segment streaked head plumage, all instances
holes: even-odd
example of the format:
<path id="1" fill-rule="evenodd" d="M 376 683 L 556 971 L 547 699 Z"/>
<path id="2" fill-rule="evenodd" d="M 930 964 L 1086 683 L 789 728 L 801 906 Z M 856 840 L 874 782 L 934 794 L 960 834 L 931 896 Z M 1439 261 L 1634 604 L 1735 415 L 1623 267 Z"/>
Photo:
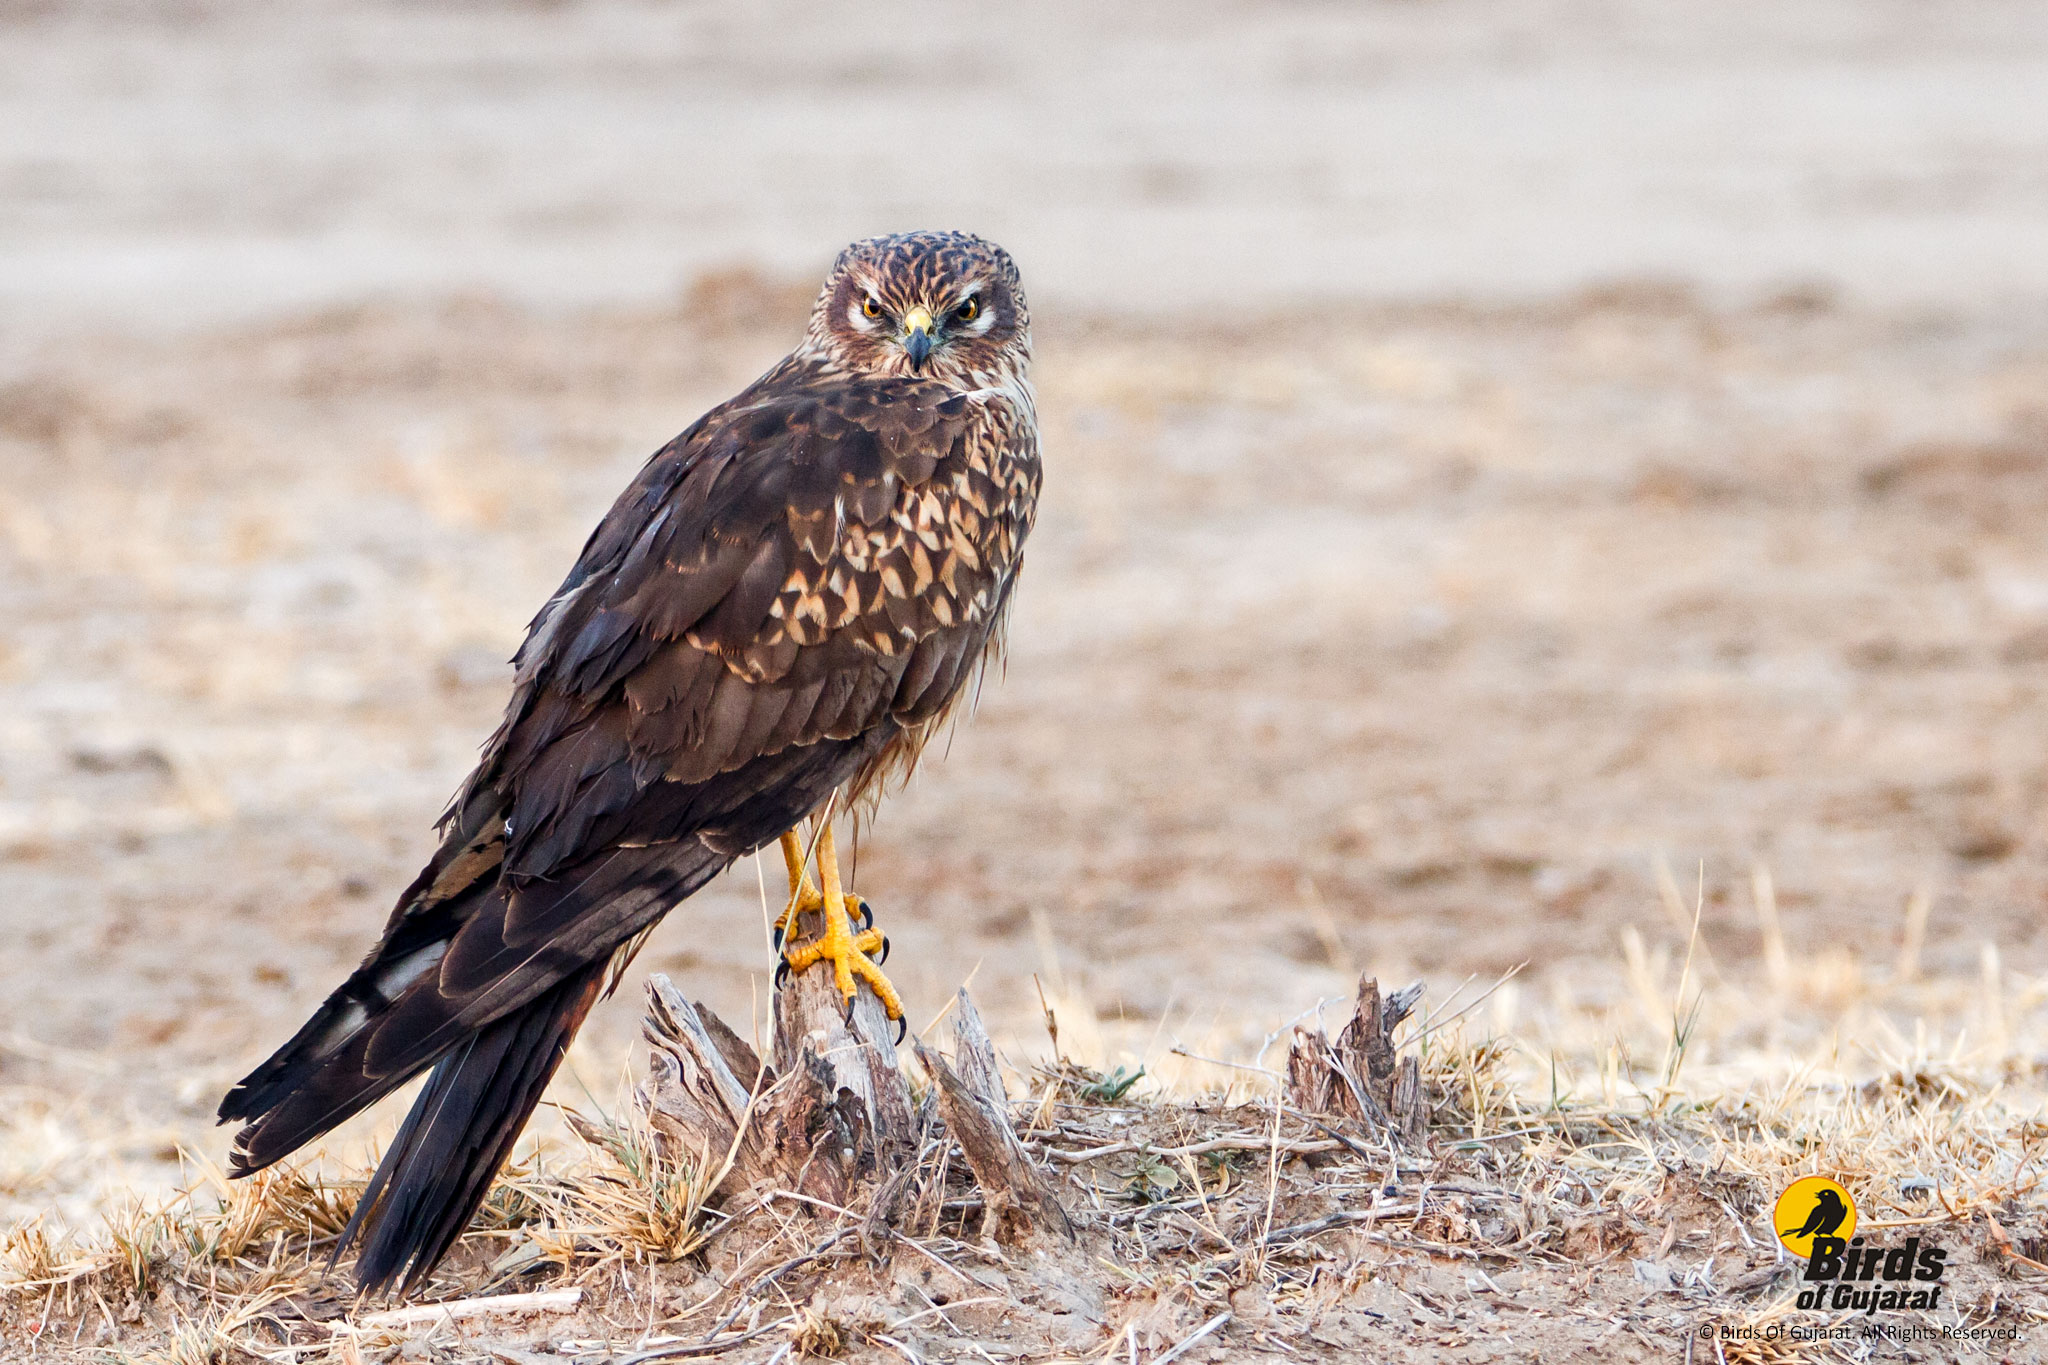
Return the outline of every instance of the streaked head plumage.
<path id="1" fill-rule="evenodd" d="M 1008 253 L 994 243 L 964 232 L 926 231 L 870 238 L 852 243 L 840 253 L 813 310 L 806 347 L 848 372 L 903 376 L 918 375 L 979 387 L 1022 378 L 1030 360 L 1029 316 L 1017 268 Z"/>

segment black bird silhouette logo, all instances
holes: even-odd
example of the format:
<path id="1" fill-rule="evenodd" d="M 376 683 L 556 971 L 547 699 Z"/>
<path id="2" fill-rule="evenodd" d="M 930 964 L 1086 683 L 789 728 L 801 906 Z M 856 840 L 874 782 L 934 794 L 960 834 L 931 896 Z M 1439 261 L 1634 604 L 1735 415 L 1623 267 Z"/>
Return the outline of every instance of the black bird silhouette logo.
<path id="1" fill-rule="evenodd" d="M 1787 1238 L 1833 1236 L 1848 1216 L 1849 1210 L 1840 1195 L 1833 1189 L 1824 1187 L 1818 1191 L 1814 1206 L 1800 1227 L 1784 1229 L 1782 1235 Z"/>

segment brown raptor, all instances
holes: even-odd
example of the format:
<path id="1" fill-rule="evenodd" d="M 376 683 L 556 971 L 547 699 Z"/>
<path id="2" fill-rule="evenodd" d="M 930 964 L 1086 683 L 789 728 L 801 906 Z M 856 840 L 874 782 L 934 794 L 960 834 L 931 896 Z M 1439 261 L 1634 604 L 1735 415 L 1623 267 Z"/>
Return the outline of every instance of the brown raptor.
<path id="1" fill-rule="evenodd" d="M 899 1020 L 902 1004 L 873 961 L 886 944 L 841 882 L 829 818 L 909 770 L 999 639 L 1041 483 L 1027 310 L 1016 266 L 1000 247 L 971 235 L 931 231 L 857 241 L 838 256 L 794 352 L 657 452 L 605 516 L 522 643 L 507 714 L 441 820 L 442 845 L 398 902 L 376 947 L 291 1040 L 226 1095 L 219 1117 L 241 1121 L 232 1172 L 243 1176 L 278 1160 L 431 1067 L 432 1073 L 365 1192 L 341 1245 L 361 1240 L 355 1275 L 364 1293 L 415 1288 L 450 1248 L 477 1208 L 589 1008 L 661 917 L 741 856 L 781 839 L 791 882 L 784 926 L 806 908 L 825 912 L 821 938 L 782 948 L 791 971 L 826 962 L 849 1001 L 864 981 Z M 815 887 L 795 826 L 819 815 Z"/>

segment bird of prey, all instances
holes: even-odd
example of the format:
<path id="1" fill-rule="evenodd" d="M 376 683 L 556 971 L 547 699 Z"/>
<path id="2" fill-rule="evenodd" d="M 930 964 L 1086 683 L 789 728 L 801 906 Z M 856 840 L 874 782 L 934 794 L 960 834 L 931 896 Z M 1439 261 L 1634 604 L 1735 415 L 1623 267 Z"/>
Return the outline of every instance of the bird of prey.
<path id="1" fill-rule="evenodd" d="M 876 964 L 887 944 L 841 879 L 830 817 L 907 773 L 998 643 L 1041 485 L 1028 314 L 1016 265 L 999 246 L 969 234 L 924 232 L 857 241 L 838 255 L 796 350 L 656 453 L 605 516 L 520 646 L 507 713 L 440 821 L 442 844 L 398 902 L 375 948 L 294 1037 L 225 1096 L 219 1118 L 240 1121 L 231 1172 L 245 1176 L 289 1154 L 430 1067 L 433 1072 L 372 1178 L 340 1243 L 362 1243 L 354 1271 L 362 1293 L 411 1292 L 447 1252 L 478 1206 L 587 1012 L 662 916 L 740 857 L 780 839 L 791 889 L 777 936 L 786 971 L 827 963 L 849 1005 L 863 982 L 899 1021 L 903 1005 Z M 800 914 L 817 910 L 825 928 L 812 943 L 784 941 Z M 817 816 L 815 886 L 795 827 Z"/>
<path id="2" fill-rule="evenodd" d="M 1823 1187 L 1818 1191 L 1814 1207 L 1799 1227 L 1783 1229 L 1782 1235 L 1787 1238 L 1797 1239 L 1809 1236 L 1831 1236 L 1841 1227 L 1849 1212 L 1843 1200 L 1835 1190 Z"/>

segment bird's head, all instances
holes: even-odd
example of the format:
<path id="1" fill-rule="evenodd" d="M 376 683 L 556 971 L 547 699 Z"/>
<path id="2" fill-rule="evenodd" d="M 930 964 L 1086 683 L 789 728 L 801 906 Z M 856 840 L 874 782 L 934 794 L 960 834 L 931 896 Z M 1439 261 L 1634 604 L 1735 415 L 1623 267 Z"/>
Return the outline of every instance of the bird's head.
<path id="1" fill-rule="evenodd" d="M 953 232 L 918 232 L 856 241 L 840 253 L 813 310 L 806 346 L 849 373 L 931 377 L 969 387 L 993 386 L 1024 377 L 1030 358 L 1029 318 L 1016 265 L 1002 248 L 976 236 Z"/>

